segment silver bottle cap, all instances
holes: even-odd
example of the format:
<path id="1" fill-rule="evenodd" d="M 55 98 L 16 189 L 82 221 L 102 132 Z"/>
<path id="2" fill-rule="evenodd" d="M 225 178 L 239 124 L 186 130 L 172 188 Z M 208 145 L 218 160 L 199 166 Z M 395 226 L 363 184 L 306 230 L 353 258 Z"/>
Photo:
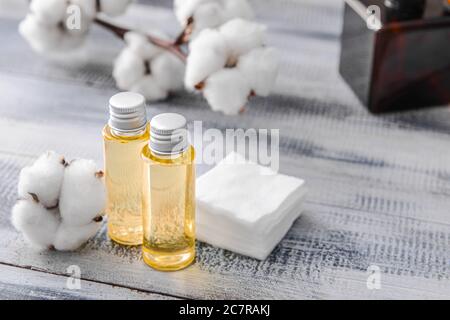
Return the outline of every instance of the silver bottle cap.
<path id="1" fill-rule="evenodd" d="M 145 106 L 145 98 L 140 94 L 132 92 L 121 92 L 111 97 L 109 101 L 109 108 L 110 116 L 108 124 L 114 130 L 125 133 L 141 130 L 146 126 L 147 122 Z"/>
<path id="2" fill-rule="evenodd" d="M 150 125 L 150 136 L 149 147 L 153 152 L 165 155 L 172 155 L 184 152 L 188 146 L 187 123 L 185 117 L 176 113 L 162 113 L 152 118 Z"/>

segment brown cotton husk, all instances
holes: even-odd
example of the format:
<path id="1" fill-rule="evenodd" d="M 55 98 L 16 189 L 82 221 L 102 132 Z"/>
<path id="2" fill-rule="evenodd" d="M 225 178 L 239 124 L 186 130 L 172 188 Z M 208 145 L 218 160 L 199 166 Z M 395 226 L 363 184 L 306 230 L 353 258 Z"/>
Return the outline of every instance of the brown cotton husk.
<path id="1" fill-rule="evenodd" d="M 99 222 L 103 221 L 103 217 L 102 216 L 98 216 L 94 218 L 93 221 L 95 222 Z"/>
<path id="2" fill-rule="evenodd" d="M 34 202 L 38 203 L 40 202 L 38 197 L 35 193 L 29 192 L 28 192 L 29 194 L 32 198 Z"/>
<path id="3" fill-rule="evenodd" d="M 191 18 L 188 18 L 185 28 L 183 30 L 177 38 L 174 43 L 174 45 L 179 46 L 189 42 L 193 29 L 193 25 L 194 21 L 193 17 L 189 17 Z"/>
<path id="4" fill-rule="evenodd" d="M 205 82 L 203 81 L 199 83 L 194 86 L 196 90 L 200 90 L 199 91 L 203 90 L 203 89 L 205 86 Z"/>
<path id="5" fill-rule="evenodd" d="M 102 178 L 104 176 L 104 172 L 102 170 L 98 170 L 100 171 L 95 172 L 95 177 L 98 178 Z"/>

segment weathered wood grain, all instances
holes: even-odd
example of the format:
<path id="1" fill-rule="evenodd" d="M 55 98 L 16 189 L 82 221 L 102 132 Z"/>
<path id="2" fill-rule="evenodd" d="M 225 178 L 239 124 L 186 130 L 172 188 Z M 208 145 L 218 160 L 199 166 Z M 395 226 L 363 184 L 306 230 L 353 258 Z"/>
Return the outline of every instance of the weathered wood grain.
<path id="1" fill-rule="evenodd" d="M 197 263 L 184 271 L 173 273 L 155 272 L 143 264 L 138 247 L 129 249 L 113 244 L 106 236 L 105 228 L 81 250 L 75 253 L 35 252 L 28 248 L 9 223 L 10 209 L 15 200 L 18 171 L 38 154 L 51 148 L 71 157 L 90 157 L 101 163 L 101 128 L 105 122 L 108 97 L 116 91 L 111 75 L 111 63 L 121 43 L 99 30 L 94 30 L 85 56 L 74 65 L 54 64 L 34 55 L 15 31 L 17 18 L 0 19 L 0 33 L 6 37 L 6 46 L 0 52 L 0 136 L 5 137 L 0 144 L 0 263 L 37 268 L 57 277 L 64 274 L 68 264 L 80 265 L 83 279 L 179 297 L 198 298 L 298 298 L 321 299 L 329 298 L 450 299 L 450 151 L 450 110 L 441 108 L 380 116 L 371 116 L 359 103 L 337 74 L 338 41 L 341 3 L 326 1 L 284 1 L 255 1 L 257 16 L 269 24 L 269 42 L 281 49 L 282 63 L 275 94 L 267 99 L 257 98 L 251 100 L 247 112 L 238 116 L 226 116 L 212 112 L 201 97 L 185 93 L 175 95 L 165 102 L 151 104 L 147 110 L 150 116 L 163 111 L 181 112 L 190 120 L 203 120 L 205 128 L 280 128 L 281 172 L 307 179 L 309 191 L 303 214 L 267 260 L 262 262 L 199 243 Z M 169 33 L 176 34 L 176 27 L 166 24 L 174 17 L 167 8 L 139 8 L 130 14 L 139 22 L 164 23 Z M 367 290 L 367 267 L 374 264 L 382 269 L 381 290 Z M 21 296 L 20 284 L 9 281 L 9 293 Z M 200 174 L 208 167 L 200 166 Z"/>
<path id="2" fill-rule="evenodd" d="M 167 299 L 167 296 L 144 292 L 118 287 L 112 287 L 111 285 L 82 280 L 80 282 L 80 287 L 70 289 L 67 285 L 69 274 L 66 276 L 49 274 L 45 272 L 4 265 L 0 264 L 0 300 L 7 300 L 12 298 L 21 300 L 40 299 L 72 300 L 75 299 L 106 299 L 110 300 L 123 299 L 146 300 Z"/>

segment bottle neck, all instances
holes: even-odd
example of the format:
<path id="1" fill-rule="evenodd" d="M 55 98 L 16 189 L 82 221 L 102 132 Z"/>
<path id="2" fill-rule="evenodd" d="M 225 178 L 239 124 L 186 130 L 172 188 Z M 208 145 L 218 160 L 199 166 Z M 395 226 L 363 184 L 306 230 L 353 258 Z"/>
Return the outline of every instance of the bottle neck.
<path id="1" fill-rule="evenodd" d="M 111 133 L 114 136 L 127 138 L 132 137 L 140 136 L 144 134 L 145 134 L 146 130 L 147 130 L 147 126 L 143 127 L 144 128 L 139 128 L 135 130 L 126 130 L 128 131 L 119 130 L 110 126 L 109 125 Z"/>

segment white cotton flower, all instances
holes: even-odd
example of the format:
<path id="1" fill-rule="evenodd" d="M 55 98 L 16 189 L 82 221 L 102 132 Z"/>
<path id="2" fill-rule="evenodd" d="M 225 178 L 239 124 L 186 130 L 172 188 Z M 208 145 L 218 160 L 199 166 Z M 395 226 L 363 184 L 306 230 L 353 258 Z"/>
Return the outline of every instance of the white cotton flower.
<path id="1" fill-rule="evenodd" d="M 192 16 L 194 25 L 191 34 L 191 39 L 194 39 L 198 33 L 207 28 L 213 28 L 219 26 L 223 21 L 223 7 L 217 2 L 209 2 L 197 8 Z"/>
<path id="2" fill-rule="evenodd" d="M 12 214 L 11 221 L 14 227 L 19 231 L 24 234 L 25 240 L 34 247 L 41 249 L 48 249 L 52 246 L 60 221 L 59 216 L 55 210 L 48 210 L 38 203 L 31 200 L 19 200 L 12 209 Z"/>
<path id="3" fill-rule="evenodd" d="M 150 64 L 151 75 L 153 75 L 159 86 L 167 91 L 177 91 L 183 88 L 183 84 L 184 70 L 185 68 L 183 63 L 180 59 L 170 52 L 165 51 L 153 58 Z"/>
<path id="4" fill-rule="evenodd" d="M 124 39 L 126 43 L 128 48 L 138 56 L 144 59 L 151 59 L 162 52 L 164 50 L 159 47 L 153 44 L 149 41 L 147 37 L 140 33 L 134 32 L 128 32 L 124 35 Z"/>
<path id="5" fill-rule="evenodd" d="M 153 101 L 157 101 L 165 99 L 168 95 L 168 91 L 162 88 L 154 76 L 150 75 L 145 75 L 137 81 L 131 86 L 130 91 L 142 94 L 147 100 Z"/>
<path id="6" fill-rule="evenodd" d="M 79 248 L 97 233 L 101 226 L 101 223 L 94 221 L 86 225 L 80 226 L 72 226 L 61 223 L 56 233 L 54 242 L 54 246 L 56 250 L 65 251 L 70 251 L 75 250 Z"/>
<path id="7" fill-rule="evenodd" d="M 244 107 L 249 95 L 255 94 L 265 96 L 269 94 L 274 85 L 278 69 L 278 57 L 274 49 L 265 47 L 264 41 L 265 27 L 259 24 L 237 18 L 229 21 L 217 29 L 204 29 L 190 44 L 190 53 L 187 59 L 185 82 L 185 86 L 189 89 L 195 88 L 202 91 L 212 109 L 216 111 L 221 111 L 226 114 L 236 114 Z"/>
<path id="8" fill-rule="evenodd" d="M 64 174 L 65 162 L 64 158 L 60 155 L 52 151 L 49 151 L 40 156 L 32 165 L 22 169 L 20 173 L 18 187 L 18 194 L 20 198 L 29 199 L 36 197 L 41 204 L 49 208 L 57 205 Z"/>
<path id="9" fill-rule="evenodd" d="M 88 4 L 88 0 L 32 0 L 30 7 L 30 12 L 20 24 L 19 29 L 20 34 L 25 38 L 33 49 L 39 53 L 58 53 L 76 49 L 82 45 L 95 16 L 95 12 L 92 6 Z M 78 9 L 74 8 L 75 4 Z"/>
<path id="10" fill-rule="evenodd" d="M 30 10 L 39 20 L 44 21 L 48 24 L 57 24 L 61 22 L 66 15 L 67 5 L 67 0 L 32 0 L 30 4 Z"/>
<path id="11" fill-rule="evenodd" d="M 260 24 L 252 22 L 237 18 L 229 21 L 220 27 L 220 32 L 225 38 L 229 47 L 231 56 L 237 57 L 248 52 L 253 49 L 261 46 L 264 44 L 264 40 L 266 27 Z"/>
<path id="12" fill-rule="evenodd" d="M 19 199 L 12 210 L 11 221 L 14 226 L 32 246 L 42 249 L 75 250 L 95 234 L 101 225 L 103 211 L 105 204 L 106 194 L 101 171 L 97 171 L 95 164 L 92 160 L 81 159 L 72 162 L 68 165 L 62 156 L 52 151 L 48 151 L 39 157 L 32 165 L 21 170 L 18 186 Z"/>
<path id="13" fill-rule="evenodd" d="M 250 88 L 247 82 L 241 72 L 235 68 L 230 69 L 223 69 L 215 73 L 206 80 L 204 91 L 204 95 L 213 111 L 221 111 L 224 113 L 229 115 L 238 113 L 245 105 L 248 99 L 250 92 Z"/>
<path id="14" fill-rule="evenodd" d="M 255 49 L 240 57 L 238 62 L 237 67 L 246 78 L 251 88 L 257 96 L 268 96 L 275 83 L 278 70 L 279 59 L 277 51 L 273 48 L 264 47 Z"/>
<path id="15" fill-rule="evenodd" d="M 217 2 L 219 1 L 211 0 L 174 0 L 174 4 L 173 4 L 176 17 L 181 24 L 185 24 L 189 18 L 193 16 L 195 12 L 195 10 L 200 6 L 209 3 Z"/>
<path id="16" fill-rule="evenodd" d="M 228 50 L 224 37 L 219 31 L 212 29 L 206 29 L 201 32 L 201 34 L 191 42 L 189 47 L 190 51 L 187 59 L 185 80 L 185 84 L 188 89 L 192 89 L 201 82 L 205 81 L 208 76 L 221 69 L 226 65 Z"/>
<path id="17" fill-rule="evenodd" d="M 116 82 L 117 87 L 122 90 L 128 90 L 136 83 L 145 75 L 145 65 L 143 59 L 131 49 L 125 47 L 121 52 L 114 62 L 113 76 Z"/>
<path id="18" fill-rule="evenodd" d="M 131 2 L 131 0 L 99 0 L 100 2 L 99 7 L 100 11 L 110 16 L 116 16 L 124 14 L 128 6 Z M 90 1 L 94 2 L 96 1 L 92 0 Z"/>
<path id="19" fill-rule="evenodd" d="M 59 203 L 59 208 L 63 223 L 72 226 L 82 226 L 90 223 L 99 216 L 103 215 L 106 199 L 106 193 L 103 181 L 103 172 L 99 171 L 94 161 L 82 159 L 76 159 L 69 164 L 66 168 L 64 174 Z"/>
<path id="20" fill-rule="evenodd" d="M 247 0 L 174 0 L 174 6 L 175 14 L 180 24 L 184 27 L 188 26 L 190 23 L 191 33 L 191 38 L 195 38 L 199 33 L 201 31 L 206 28 L 214 28 L 219 26 L 229 20 L 236 18 L 253 19 L 253 11 Z"/>
<path id="21" fill-rule="evenodd" d="M 240 18 L 244 19 L 251 20 L 255 17 L 254 16 L 253 10 L 247 0 L 225 0 L 224 3 L 224 22 L 231 20 L 235 18 Z"/>
<path id="22" fill-rule="evenodd" d="M 39 53 L 66 51 L 72 49 L 79 47 L 85 38 L 78 36 L 71 36 L 61 30 L 53 25 L 49 25 L 39 20 L 36 16 L 30 14 L 19 24 L 19 32 L 28 42 L 32 49 Z"/>
<path id="23" fill-rule="evenodd" d="M 182 87 L 185 67 L 181 60 L 173 54 L 151 43 L 147 37 L 137 32 L 129 32 L 125 34 L 126 47 L 122 51 L 114 62 L 113 75 L 117 85 L 122 90 L 127 90 L 140 93 L 148 100 L 153 101 L 161 100 L 166 98 L 170 92 L 177 91 Z"/>

